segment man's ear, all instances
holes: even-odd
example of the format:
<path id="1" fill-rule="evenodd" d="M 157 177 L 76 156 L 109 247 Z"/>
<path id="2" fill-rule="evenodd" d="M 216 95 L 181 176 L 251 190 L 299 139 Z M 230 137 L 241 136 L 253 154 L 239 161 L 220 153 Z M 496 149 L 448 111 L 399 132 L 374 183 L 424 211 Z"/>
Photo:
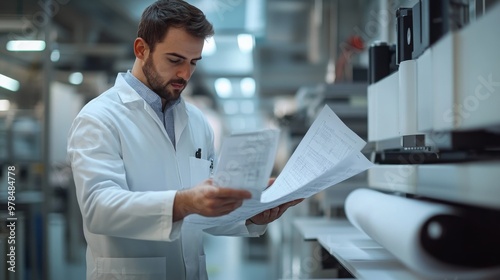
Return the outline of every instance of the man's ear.
<path id="1" fill-rule="evenodd" d="M 148 45 L 143 39 L 139 37 L 140 38 L 136 38 L 134 42 L 134 53 L 137 59 L 144 60 L 146 59 L 148 55 L 150 50 Z"/>

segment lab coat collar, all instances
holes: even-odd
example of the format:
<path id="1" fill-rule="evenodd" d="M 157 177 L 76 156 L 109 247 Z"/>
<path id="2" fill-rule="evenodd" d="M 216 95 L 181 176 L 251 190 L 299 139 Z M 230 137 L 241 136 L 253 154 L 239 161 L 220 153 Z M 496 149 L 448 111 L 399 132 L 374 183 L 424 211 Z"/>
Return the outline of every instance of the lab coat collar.
<path id="1" fill-rule="evenodd" d="M 145 100 L 125 81 L 124 77 L 125 73 L 119 73 L 115 81 L 115 86 L 117 89 L 118 94 L 122 102 L 125 104 L 143 100 Z"/>
<path id="2" fill-rule="evenodd" d="M 137 102 L 143 102 L 144 108 L 158 124 L 159 126 L 163 127 L 162 122 L 158 118 L 154 112 L 142 97 L 125 81 L 124 77 L 125 73 L 119 73 L 116 78 L 115 85 L 119 96 L 122 102 L 125 104 Z M 176 143 L 179 143 L 181 135 L 188 123 L 188 117 L 186 104 L 183 98 L 180 96 L 180 102 L 174 105 L 174 122 Z"/>
<path id="3" fill-rule="evenodd" d="M 164 128 L 162 122 L 154 111 L 150 106 L 126 81 L 124 77 L 125 73 L 118 73 L 115 83 L 115 88 L 119 97 L 124 105 L 129 106 L 136 104 L 144 109 L 157 124 L 164 132 L 165 136 L 168 137 Z"/>

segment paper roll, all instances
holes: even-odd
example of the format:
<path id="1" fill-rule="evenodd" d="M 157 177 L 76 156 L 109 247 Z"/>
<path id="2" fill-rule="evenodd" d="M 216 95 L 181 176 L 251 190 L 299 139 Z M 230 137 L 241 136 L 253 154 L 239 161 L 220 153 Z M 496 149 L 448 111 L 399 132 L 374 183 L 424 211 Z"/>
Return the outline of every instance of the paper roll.
<path id="1" fill-rule="evenodd" d="M 348 196 L 345 203 L 346 215 L 351 223 L 381 245 L 408 267 L 421 275 L 431 278 L 455 277 L 452 279 L 483 279 L 500 275 L 500 260 L 486 256 L 481 262 L 470 261 L 475 258 L 455 256 L 451 254 L 443 254 L 444 250 L 452 252 L 456 246 L 462 246 L 473 254 L 481 251 L 468 246 L 453 238 L 458 234 L 453 234 L 453 230 L 459 229 L 459 225 L 463 225 L 464 219 L 461 210 L 447 205 L 384 194 L 377 191 L 365 189 L 357 189 Z M 464 240 L 469 244 L 475 244 L 476 240 Z M 464 260 L 468 264 L 464 266 Z"/>
<path id="2" fill-rule="evenodd" d="M 399 135 L 409 135 L 418 133 L 417 126 L 417 82 L 416 84 L 417 76 L 417 64 L 415 60 L 408 60 L 400 63 L 398 72 L 399 76 Z"/>

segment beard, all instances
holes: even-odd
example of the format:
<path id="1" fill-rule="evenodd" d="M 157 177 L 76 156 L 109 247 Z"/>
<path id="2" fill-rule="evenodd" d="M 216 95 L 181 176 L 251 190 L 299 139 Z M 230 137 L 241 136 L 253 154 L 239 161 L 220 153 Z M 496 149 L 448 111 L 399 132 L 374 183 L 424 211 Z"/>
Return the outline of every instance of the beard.
<path id="1" fill-rule="evenodd" d="M 164 81 L 155 69 L 153 61 L 151 55 L 147 59 L 145 64 L 142 69 L 143 72 L 151 90 L 161 97 L 161 98 L 166 99 L 167 103 L 171 101 L 177 100 L 185 87 L 187 81 L 181 78 L 168 81 Z M 185 85 L 182 89 L 177 89 L 169 90 L 168 86 L 173 83 Z"/>

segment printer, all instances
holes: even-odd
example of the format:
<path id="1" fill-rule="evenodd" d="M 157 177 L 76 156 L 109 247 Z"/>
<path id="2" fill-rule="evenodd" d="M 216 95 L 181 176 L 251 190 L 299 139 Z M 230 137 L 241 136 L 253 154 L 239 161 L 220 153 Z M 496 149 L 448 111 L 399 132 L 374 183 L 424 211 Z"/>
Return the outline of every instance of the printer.
<path id="1" fill-rule="evenodd" d="M 396 14 L 397 30 L 397 43 L 392 45 L 387 42 L 375 42 L 369 50 L 368 121 L 368 137 L 371 158 L 377 165 L 368 171 L 368 184 L 370 188 L 383 193 L 413 200 L 448 206 L 459 211 L 456 217 L 442 219 L 437 223 L 440 235 L 446 237 L 434 243 L 425 240 L 425 233 L 420 239 L 424 247 L 432 243 L 431 255 L 436 261 L 453 267 L 479 271 L 491 269 L 498 272 L 500 265 L 500 31 L 500 5 L 494 5 L 488 8 L 485 14 L 476 17 L 476 1 L 436 0 L 420 0 L 412 7 L 399 7 Z M 441 276 L 454 275 L 443 272 Z M 410 220 L 413 213 L 406 213 Z"/>

